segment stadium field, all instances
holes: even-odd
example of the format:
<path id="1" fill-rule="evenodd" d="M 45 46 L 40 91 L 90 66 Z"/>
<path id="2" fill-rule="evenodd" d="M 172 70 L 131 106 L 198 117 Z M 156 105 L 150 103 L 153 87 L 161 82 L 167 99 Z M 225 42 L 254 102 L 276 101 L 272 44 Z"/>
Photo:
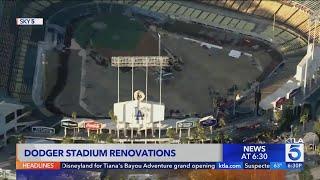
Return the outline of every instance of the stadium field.
<path id="1" fill-rule="evenodd" d="M 146 31 L 147 31 L 141 23 L 132 18 L 119 14 L 109 14 L 104 16 L 90 17 L 86 18 L 79 21 L 75 24 L 75 29 L 74 36 L 76 40 L 82 47 L 87 47 L 85 46 L 92 43 L 93 48 L 109 48 L 115 50 L 125 51 L 129 51 L 135 49 L 141 38 Z"/>

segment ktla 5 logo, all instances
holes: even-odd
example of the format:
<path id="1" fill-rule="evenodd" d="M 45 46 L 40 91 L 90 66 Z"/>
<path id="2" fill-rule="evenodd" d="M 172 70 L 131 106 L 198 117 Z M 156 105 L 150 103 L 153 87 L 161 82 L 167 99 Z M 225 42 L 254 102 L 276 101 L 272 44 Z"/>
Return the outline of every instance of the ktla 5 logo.
<path id="1" fill-rule="evenodd" d="M 287 162 L 304 162 L 304 144 L 286 144 L 285 153 L 286 151 L 285 160 Z"/>

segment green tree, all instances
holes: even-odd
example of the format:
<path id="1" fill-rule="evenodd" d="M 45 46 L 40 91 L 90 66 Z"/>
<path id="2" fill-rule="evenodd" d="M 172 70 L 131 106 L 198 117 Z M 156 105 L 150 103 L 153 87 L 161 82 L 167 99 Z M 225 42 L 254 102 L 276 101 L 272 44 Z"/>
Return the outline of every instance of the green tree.
<path id="1" fill-rule="evenodd" d="M 77 112 L 72 112 L 72 116 L 71 114 L 72 118 L 72 119 L 76 119 L 77 117 Z"/>
<path id="2" fill-rule="evenodd" d="M 207 138 L 205 131 L 205 129 L 201 126 L 199 122 L 197 122 L 196 125 L 197 126 L 193 129 L 192 134 L 192 138 L 197 142 L 199 140 L 203 143 Z"/>
<path id="3" fill-rule="evenodd" d="M 184 144 L 188 143 L 189 139 L 185 137 L 181 137 L 180 139 L 180 143 L 183 144 Z"/>
<path id="4" fill-rule="evenodd" d="M 306 112 L 305 112 L 301 115 L 300 119 L 300 123 L 304 124 L 303 125 L 303 130 L 305 130 L 305 123 L 307 123 L 309 114 Z"/>
<path id="5" fill-rule="evenodd" d="M 299 173 L 299 179 L 306 180 L 313 180 L 313 176 L 311 175 L 310 168 L 306 165 L 305 165 L 303 170 L 300 172 Z"/>
<path id="6" fill-rule="evenodd" d="M 111 109 L 108 113 L 109 118 L 110 116 L 111 121 L 115 123 L 115 124 L 117 124 L 117 117 Z M 119 129 L 117 125 L 116 126 L 117 130 L 118 133 Z"/>
<path id="7" fill-rule="evenodd" d="M 105 180 L 110 180 L 111 179 L 110 176 L 106 176 L 102 179 Z"/>
<path id="8" fill-rule="evenodd" d="M 93 142 L 94 144 L 95 142 L 95 135 L 94 134 L 90 134 L 90 136 L 88 136 L 88 140 Z"/>
<path id="9" fill-rule="evenodd" d="M 113 122 L 116 123 L 117 121 L 117 116 L 113 114 L 115 113 L 111 110 L 108 112 L 108 115 Z"/>
<path id="10" fill-rule="evenodd" d="M 100 143 L 102 141 L 106 141 L 106 139 L 107 135 L 104 133 L 100 133 L 102 134 L 95 134 L 95 141 L 96 143 Z"/>
<path id="11" fill-rule="evenodd" d="M 221 116 L 218 122 L 219 127 L 225 127 L 226 125 L 225 119 L 222 115 L 222 118 Z"/>
<path id="12" fill-rule="evenodd" d="M 316 152 L 319 156 L 320 154 L 320 143 L 316 148 Z"/>
<path id="13" fill-rule="evenodd" d="M 106 139 L 106 142 L 109 143 L 114 143 L 113 138 L 113 136 L 112 135 L 108 135 Z"/>
<path id="14" fill-rule="evenodd" d="M 264 131 L 262 134 L 262 136 L 264 139 L 265 140 L 270 140 L 272 137 L 272 132 L 268 131 Z"/>
<path id="15" fill-rule="evenodd" d="M 176 134 L 174 129 L 172 128 L 168 128 L 170 129 L 167 129 L 166 135 L 170 138 L 174 138 Z"/>
<path id="16" fill-rule="evenodd" d="M 224 134 L 223 137 L 222 143 L 226 142 L 227 143 L 231 142 L 232 140 L 231 136 L 230 136 L 226 134 Z"/>
<path id="17" fill-rule="evenodd" d="M 63 144 L 72 144 L 73 142 L 73 140 L 69 137 L 64 137 L 61 142 Z"/>
<path id="18" fill-rule="evenodd" d="M 283 113 L 282 110 L 276 110 L 274 113 L 274 118 L 275 122 L 279 123 L 282 118 Z"/>
<path id="19" fill-rule="evenodd" d="M 221 132 L 220 132 L 214 137 L 214 141 L 217 143 L 222 143 L 223 139 L 223 136 Z"/>
<path id="20" fill-rule="evenodd" d="M 204 143 L 204 140 L 208 139 L 207 138 L 205 131 L 205 130 L 202 126 L 200 129 L 199 127 L 198 134 L 198 138 L 202 141 L 200 142 Z"/>
<path id="21" fill-rule="evenodd" d="M 293 129 L 293 137 L 296 137 L 299 133 L 299 129 L 296 125 Z"/>
<path id="22" fill-rule="evenodd" d="M 313 131 L 319 136 L 320 136 L 320 122 L 315 122 L 313 127 Z"/>
<path id="23" fill-rule="evenodd" d="M 218 143 L 222 143 L 226 142 L 228 143 L 232 141 L 232 139 L 230 135 L 226 134 L 222 133 L 224 132 L 220 132 L 214 137 L 214 141 Z"/>
<path id="24" fill-rule="evenodd" d="M 25 143 L 26 139 L 25 139 L 24 135 L 21 135 L 21 134 L 17 136 L 17 143 Z"/>

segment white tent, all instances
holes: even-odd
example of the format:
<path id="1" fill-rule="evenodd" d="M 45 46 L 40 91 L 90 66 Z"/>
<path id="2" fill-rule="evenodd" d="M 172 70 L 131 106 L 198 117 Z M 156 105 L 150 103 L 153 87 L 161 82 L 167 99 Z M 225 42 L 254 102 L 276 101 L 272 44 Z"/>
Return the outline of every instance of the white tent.
<path id="1" fill-rule="evenodd" d="M 228 55 L 231 57 L 238 59 L 239 59 L 240 55 L 241 57 L 241 52 L 236 50 L 231 50 Z"/>

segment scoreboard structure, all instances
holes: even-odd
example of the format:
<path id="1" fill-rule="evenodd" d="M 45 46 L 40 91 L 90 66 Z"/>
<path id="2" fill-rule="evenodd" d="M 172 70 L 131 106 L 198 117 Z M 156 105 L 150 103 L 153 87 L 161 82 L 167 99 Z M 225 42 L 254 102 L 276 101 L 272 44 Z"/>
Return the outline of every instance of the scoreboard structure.
<path id="1" fill-rule="evenodd" d="M 117 119 L 116 124 L 117 122 L 117 135 L 119 138 L 119 130 L 123 130 L 125 134 L 127 130 L 131 130 L 131 140 L 133 137 L 133 132 L 135 129 L 138 133 L 142 130 L 146 131 L 145 132 L 145 136 L 147 136 L 147 130 L 150 129 L 152 130 L 152 134 L 154 134 L 155 128 L 159 128 L 159 137 L 160 139 L 161 123 L 164 119 L 165 110 L 165 106 L 157 102 L 147 101 L 143 101 L 146 96 L 142 91 L 138 90 L 133 94 L 135 100 L 122 102 L 114 103 L 114 114 Z"/>

